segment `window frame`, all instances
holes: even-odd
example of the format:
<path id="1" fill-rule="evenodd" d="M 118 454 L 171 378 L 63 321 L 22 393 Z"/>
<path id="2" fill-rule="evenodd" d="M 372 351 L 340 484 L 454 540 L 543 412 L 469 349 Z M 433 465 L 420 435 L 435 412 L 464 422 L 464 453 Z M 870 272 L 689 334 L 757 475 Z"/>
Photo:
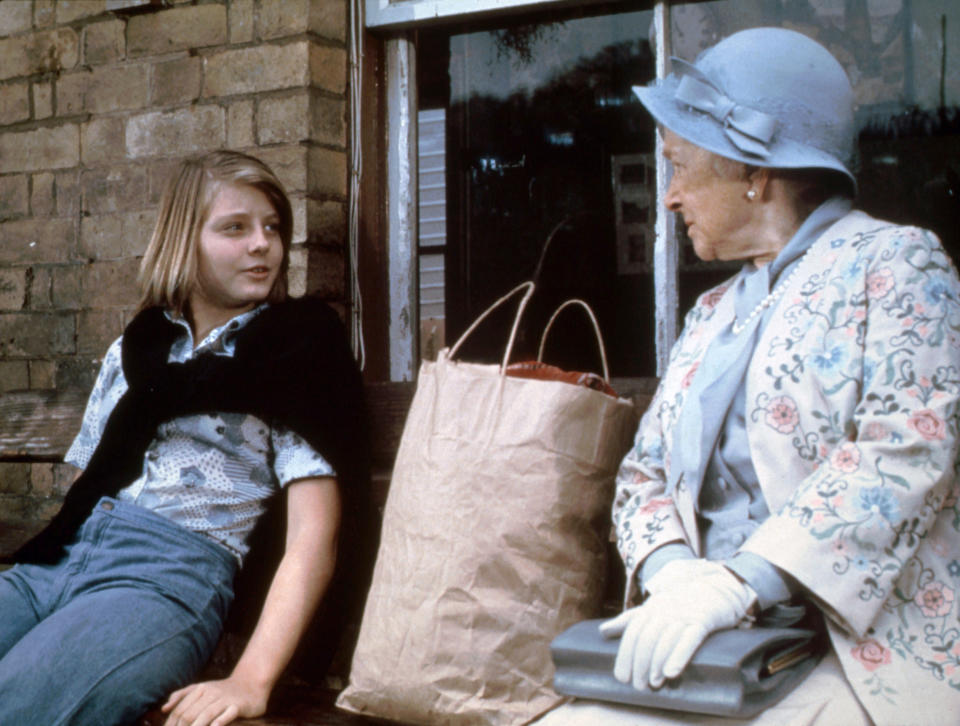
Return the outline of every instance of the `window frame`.
<path id="1" fill-rule="evenodd" d="M 471 21 L 481 17 L 503 17 L 515 12 L 595 5 L 599 0 L 365 0 L 365 25 L 368 31 L 384 32 L 385 110 L 385 146 L 384 233 L 386 239 L 389 378 L 393 381 L 414 380 L 419 364 L 418 245 L 418 201 L 416 48 L 415 35 L 418 28 L 446 23 Z M 666 370 L 668 356 L 678 333 L 678 250 L 673 215 L 667 213 L 664 201 L 669 180 L 669 167 L 662 150 L 662 141 L 658 133 L 655 143 L 656 171 L 656 209 L 653 263 L 656 367 L 658 377 Z M 656 78 L 663 78 L 669 73 L 670 1 L 653 2 Z"/>

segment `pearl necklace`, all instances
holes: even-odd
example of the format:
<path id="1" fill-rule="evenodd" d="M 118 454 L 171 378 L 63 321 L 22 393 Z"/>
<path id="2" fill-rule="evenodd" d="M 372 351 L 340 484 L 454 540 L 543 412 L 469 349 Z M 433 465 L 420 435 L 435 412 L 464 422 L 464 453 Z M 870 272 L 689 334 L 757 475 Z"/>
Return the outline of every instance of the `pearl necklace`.
<path id="1" fill-rule="evenodd" d="M 734 316 L 732 325 L 732 331 L 734 335 L 738 335 L 753 322 L 754 319 L 771 307 L 782 297 L 794 278 L 796 278 L 813 248 L 812 245 L 804 254 L 791 272 L 787 278 L 778 283 L 770 293 L 759 303 L 755 307 L 741 325 Z"/>

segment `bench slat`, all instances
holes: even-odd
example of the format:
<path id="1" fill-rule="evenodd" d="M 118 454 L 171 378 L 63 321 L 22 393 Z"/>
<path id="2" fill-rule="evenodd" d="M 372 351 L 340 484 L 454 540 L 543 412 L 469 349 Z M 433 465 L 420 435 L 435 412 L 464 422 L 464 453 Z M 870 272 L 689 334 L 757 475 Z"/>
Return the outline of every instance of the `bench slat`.
<path id="1" fill-rule="evenodd" d="M 0 395 L 0 461 L 60 462 L 79 430 L 88 392 L 77 389 L 66 389 L 61 391 L 15 391 Z"/>

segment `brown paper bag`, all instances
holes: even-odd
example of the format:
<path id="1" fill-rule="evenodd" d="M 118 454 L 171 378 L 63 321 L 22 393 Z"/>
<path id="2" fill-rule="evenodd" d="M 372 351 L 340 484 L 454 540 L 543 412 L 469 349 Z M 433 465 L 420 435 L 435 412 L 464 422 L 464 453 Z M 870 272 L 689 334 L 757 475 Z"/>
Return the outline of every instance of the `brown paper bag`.
<path id="1" fill-rule="evenodd" d="M 576 622 L 596 614 L 602 592 L 613 477 L 638 424 L 632 402 L 567 382 L 508 377 L 504 372 L 523 309 L 534 289 L 528 282 L 500 300 L 475 322 L 451 351 L 442 350 L 436 362 L 423 362 L 398 453 L 384 516 L 380 547 L 347 687 L 336 703 L 344 709 L 419 724 L 525 724 L 561 701 L 551 688 L 553 673 L 549 645 L 554 636 Z M 473 364 L 452 360 L 458 347 L 487 314 L 522 290 L 526 291 L 511 331 L 503 366 Z"/>

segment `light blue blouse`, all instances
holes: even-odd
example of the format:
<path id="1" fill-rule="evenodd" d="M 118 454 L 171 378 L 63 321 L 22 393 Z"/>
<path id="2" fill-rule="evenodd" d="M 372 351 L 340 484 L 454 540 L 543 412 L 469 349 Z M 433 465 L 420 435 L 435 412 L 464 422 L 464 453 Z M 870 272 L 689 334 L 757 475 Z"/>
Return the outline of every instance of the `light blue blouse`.
<path id="1" fill-rule="evenodd" d="M 265 500 L 276 490 L 297 479 L 335 475 L 331 466 L 305 440 L 287 428 L 246 414 L 213 412 L 180 417 L 161 424 L 146 452 L 141 477 L 118 493 L 118 498 L 153 511 L 228 548 L 241 562 L 248 549 L 246 539 L 265 508 Z M 122 336 L 109 347 L 87 405 L 80 430 L 64 460 L 80 468 L 86 467 L 100 439 L 110 413 L 128 388 L 121 365 Z M 226 356 L 234 355 L 236 334 L 267 305 L 263 305 L 236 317 L 212 331 L 194 349 L 192 333 L 186 320 L 167 316 L 183 329 L 170 350 L 168 362 L 184 362 L 207 350 Z"/>

